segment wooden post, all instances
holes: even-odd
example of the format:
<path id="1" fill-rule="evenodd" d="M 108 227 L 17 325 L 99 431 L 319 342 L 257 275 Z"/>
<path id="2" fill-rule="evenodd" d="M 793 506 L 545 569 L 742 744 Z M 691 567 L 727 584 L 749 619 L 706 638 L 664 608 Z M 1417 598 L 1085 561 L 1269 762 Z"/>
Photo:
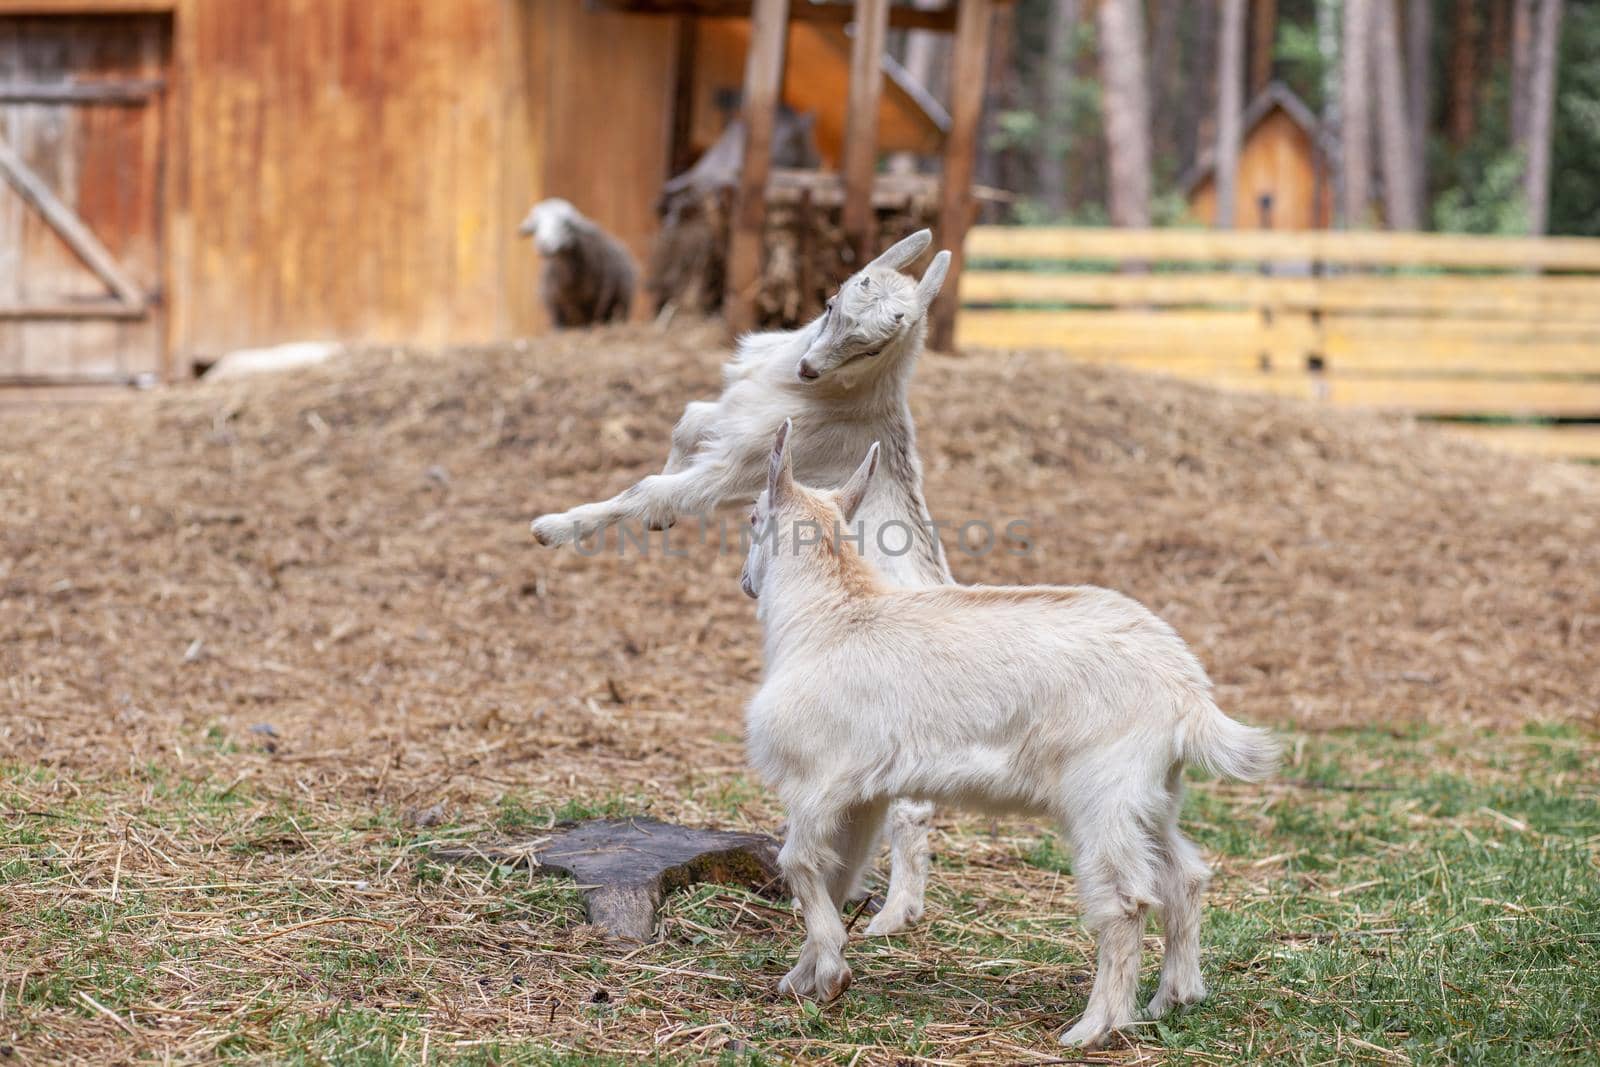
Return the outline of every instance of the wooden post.
<path id="1" fill-rule="evenodd" d="M 692 14 L 677 17 L 675 31 L 674 88 L 668 166 L 668 177 L 675 177 L 692 166 L 692 136 L 695 84 L 694 71 L 698 33 L 698 18 Z"/>
<path id="2" fill-rule="evenodd" d="M 844 232 L 855 254 L 854 266 L 858 267 L 871 259 L 876 238 L 872 198 L 875 174 L 877 119 L 882 80 L 881 72 L 890 0 L 856 0 L 843 161 L 844 200 L 842 218 Z"/>
<path id="3" fill-rule="evenodd" d="M 991 23 L 991 0 L 959 0 L 951 67 L 951 121 L 944 148 L 940 214 L 936 245 L 951 250 L 952 259 L 944 286 L 933 311 L 932 346 L 937 349 L 949 351 L 953 344 L 955 318 L 959 303 L 959 286 L 964 257 L 963 244 L 973 216 L 971 189 L 983 99 Z"/>
<path id="4" fill-rule="evenodd" d="M 752 330 L 756 324 L 756 301 L 759 284 L 766 205 L 765 197 L 771 162 L 771 145 L 777 107 L 781 93 L 789 11 L 789 0 L 754 0 L 751 16 L 751 35 L 747 58 L 743 102 L 743 119 L 746 133 L 742 166 L 731 223 L 724 311 L 729 327 L 735 334 Z"/>

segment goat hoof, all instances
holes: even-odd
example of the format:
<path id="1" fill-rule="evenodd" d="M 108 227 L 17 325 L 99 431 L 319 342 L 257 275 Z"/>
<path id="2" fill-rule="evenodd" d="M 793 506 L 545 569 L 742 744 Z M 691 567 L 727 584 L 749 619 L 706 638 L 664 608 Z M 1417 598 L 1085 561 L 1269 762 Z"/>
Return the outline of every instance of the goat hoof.
<path id="1" fill-rule="evenodd" d="M 1163 982 L 1145 1009 L 1145 1018 L 1152 1020 L 1163 1018 L 1171 1009 L 1198 1003 L 1206 997 L 1206 991 L 1203 984 L 1196 982 L 1193 986 L 1171 985 Z"/>
<path id="2" fill-rule="evenodd" d="M 535 519 L 530 525 L 531 530 L 537 542 L 543 547 L 555 547 L 565 542 L 565 528 L 559 517 L 547 515 Z"/>
<path id="3" fill-rule="evenodd" d="M 1060 1046 L 1081 1048 L 1085 1050 L 1091 1050 L 1103 1047 L 1112 1033 L 1119 1029 L 1121 1024 L 1114 1024 L 1099 1018 L 1086 1016 L 1060 1036 L 1059 1041 Z"/>
<path id="4" fill-rule="evenodd" d="M 792 994 L 811 998 L 821 1002 L 829 1002 L 842 995 L 852 982 L 853 976 L 848 964 L 841 958 L 831 960 L 821 959 L 814 955 L 803 954 L 799 962 L 780 982 L 778 988 L 780 994 Z"/>
<path id="5" fill-rule="evenodd" d="M 923 916 L 923 907 L 920 901 L 908 903 L 891 900 L 876 914 L 866 928 L 866 935 L 871 936 L 887 936 L 903 932 Z"/>

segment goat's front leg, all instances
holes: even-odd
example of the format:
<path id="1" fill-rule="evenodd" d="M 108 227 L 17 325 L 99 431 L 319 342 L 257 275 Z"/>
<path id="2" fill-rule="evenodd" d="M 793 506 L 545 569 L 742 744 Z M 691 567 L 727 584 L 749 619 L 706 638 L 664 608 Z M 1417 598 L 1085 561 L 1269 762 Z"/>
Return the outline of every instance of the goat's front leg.
<path id="1" fill-rule="evenodd" d="M 672 431 L 670 453 L 662 472 L 670 475 L 686 469 L 699 452 L 722 409 L 717 403 L 702 401 L 693 401 L 686 405 L 684 412 Z"/>
<path id="2" fill-rule="evenodd" d="M 640 522 L 648 529 L 664 529 L 674 524 L 682 515 L 707 514 L 728 498 L 733 473 L 725 464 L 709 461 L 697 463 L 673 474 L 651 475 L 608 500 L 578 506 L 565 512 L 548 514 L 533 520 L 532 531 L 542 545 L 555 546 L 580 540 L 620 522 L 631 520 Z"/>
<path id="3" fill-rule="evenodd" d="M 779 993 L 812 997 L 823 1002 L 834 1000 L 849 987 L 853 976 L 842 954 L 847 935 L 830 887 L 840 858 L 833 844 L 836 826 L 849 825 L 850 814 L 812 809 L 805 812 L 791 812 L 788 837 L 779 855 L 779 864 L 801 908 L 806 928 L 806 940 L 795 965 L 779 983 Z"/>

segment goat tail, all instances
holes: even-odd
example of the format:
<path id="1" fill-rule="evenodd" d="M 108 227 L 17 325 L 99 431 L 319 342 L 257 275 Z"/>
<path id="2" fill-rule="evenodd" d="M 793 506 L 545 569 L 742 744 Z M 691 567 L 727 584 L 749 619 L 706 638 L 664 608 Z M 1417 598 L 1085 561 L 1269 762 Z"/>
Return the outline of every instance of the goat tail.
<path id="1" fill-rule="evenodd" d="M 1260 782 L 1271 776 L 1277 768 L 1280 758 L 1280 744 L 1266 729 L 1242 724 L 1223 713 L 1209 697 L 1201 697 L 1181 731 L 1179 745 L 1184 760 L 1196 764 L 1221 777 L 1250 782 Z"/>

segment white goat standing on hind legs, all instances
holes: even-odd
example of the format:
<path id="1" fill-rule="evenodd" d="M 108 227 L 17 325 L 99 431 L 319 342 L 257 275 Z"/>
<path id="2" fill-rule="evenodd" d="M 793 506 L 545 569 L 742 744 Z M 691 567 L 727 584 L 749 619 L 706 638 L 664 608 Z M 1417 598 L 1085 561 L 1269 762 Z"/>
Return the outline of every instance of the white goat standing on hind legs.
<path id="1" fill-rule="evenodd" d="M 884 442 L 885 472 L 860 506 L 869 553 L 888 581 L 907 586 L 943 585 L 953 580 L 924 503 L 921 468 L 907 396 L 910 379 L 925 340 L 927 311 L 942 287 L 951 254 L 940 251 L 919 281 L 900 273 L 931 246 L 931 233 L 924 229 L 900 241 L 844 283 L 821 317 L 799 330 L 747 335 L 724 370 L 724 391 L 716 402 L 691 402 L 673 432 L 671 452 L 663 470 L 610 499 L 539 517 L 531 527 L 541 544 L 557 545 L 592 535 L 616 523 L 632 520 L 656 529 L 727 506 L 743 506 L 764 486 L 773 433 L 789 419 L 800 429 L 804 443 L 793 458 L 807 478 L 830 484 L 842 482 L 872 442 Z M 895 933 L 922 916 L 928 863 L 929 804 L 896 803 L 890 818 L 891 872 L 885 902 L 866 930 L 873 935 Z"/>
<path id="2" fill-rule="evenodd" d="M 1278 747 L 1265 731 L 1234 722 L 1215 706 L 1206 672 L 1170 625 L 1122 594 L 1094 587 L 994 587 L 894 588 L 839 535 L 854 522 L 875 481 L 877 446 L 837 492 L 813 492 L 793 480 L 785 425 L 771 454 L 767 487 L 750 518 L 757 529 L 740 580 L 746 593 L 757 598 L 765 645 L 765 677 L 747 712 L 747 747 L 753 767 L 777 789 L 789 813 L 789 832 L 778 861 L 803 908 L 807 940 L 779 990 L 831 1000 L 851 984 L 839 906 L 865 860 L 891 798 L 912 797 L 993 813 L 1017 812 L 1054 818 L 1070 841 L 1084 920 L 1099 942 L 1096 975 L 1084 1014 L 1061 1038 L 1062 1044 L 1094 1046 L 1133 1021 L 1146 912 L 1161 915 L 1166 943 L 1159 987 L 1146 1012 L 1151 1018 L 1206 994 L 1199 968 L 1199 921 L 1208 868 L 1178 826 L 1183 765 L 1192 761 L 1228 777 L 1258 782 L 1274 770 Z"/>

